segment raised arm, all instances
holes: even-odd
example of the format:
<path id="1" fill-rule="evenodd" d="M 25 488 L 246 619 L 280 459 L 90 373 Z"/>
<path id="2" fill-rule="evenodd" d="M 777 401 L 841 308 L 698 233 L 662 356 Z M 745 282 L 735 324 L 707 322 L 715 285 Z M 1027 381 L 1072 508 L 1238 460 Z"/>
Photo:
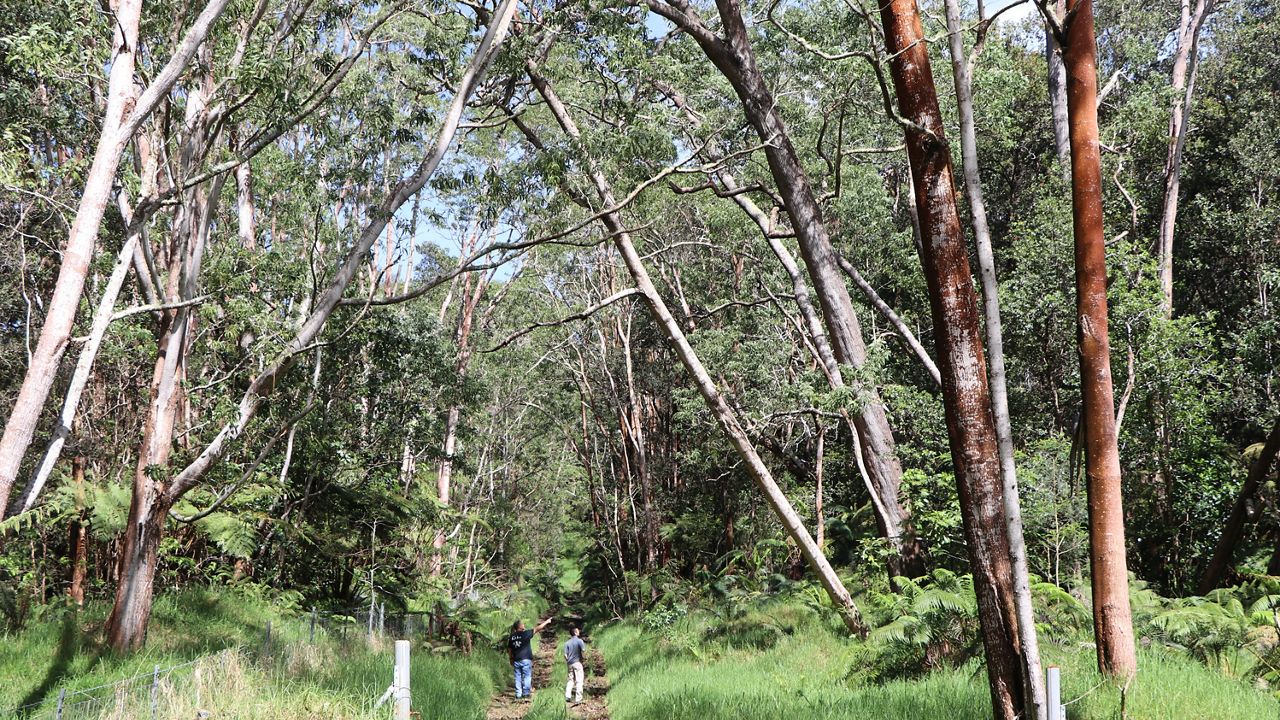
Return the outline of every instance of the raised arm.
<path id="1" fill-rule="evenodd" d="M 553 620 L 553 617 L 548 617 L 540 622 L 534 629 L 534 633 L 540 632 L 549 625 L 550 625 Z"/>

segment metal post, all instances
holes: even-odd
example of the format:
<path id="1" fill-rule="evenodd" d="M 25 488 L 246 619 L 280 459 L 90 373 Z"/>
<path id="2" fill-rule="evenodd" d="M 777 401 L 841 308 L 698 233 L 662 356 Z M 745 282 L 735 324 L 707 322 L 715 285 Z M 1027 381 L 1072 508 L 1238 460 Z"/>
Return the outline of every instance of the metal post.
<path id="1" fill-rule="evenodd" d="M 314 643 L 315 629 L 317 612 L 315 607 L 313 606 L 311 610 L 310 616 L 309 639 L 309 643 Z"/>
<path id="2" fill-rule="evenodd" d="M 378 614 L 378 631 L 379 637 L 383 637 L 385 630 L 385 602 L 379 603 Z"/>
<path id="3" fill-rule="evenodd" d="M 1066 720 L 1065 708 L 1061 703 L 1061 686 L 1060 669 L 1056 666 L 1049 666 L 1046 671 L 1046 688 L 1048 720 Z"/>
<path id="4" fill-rule="evenodd" d="M 160 665 L 156 664 L 153 671 L 153 680 L 150 695 L 150 712 L 152 720 L 156 720 L 157 716 L 157 693 Z"/>
<path id="5" fill-rule="evenodd" d="M 56 712 L 56 720 L 62 720 L 65 703 L 66 692 L 67 692 L 65 687 L 60 690 L 58 698 Z"/>
<path id="6" fill-rule="evenodd" d="M 396 640 L 395 645 L 395 669 L 393 678 L 394 690 L 394 712 L 393 717 L 397 720 L 410 720 L 411 699 L 410 678 L 410 642 L 406 640 Z"/>
<path id="7" fill-rule="evenodd" d="M 263 649 L 261 653 L 263 657 L 268 656 L 271 640 L 272 622 L 268 620 L 265 625 Z"/>

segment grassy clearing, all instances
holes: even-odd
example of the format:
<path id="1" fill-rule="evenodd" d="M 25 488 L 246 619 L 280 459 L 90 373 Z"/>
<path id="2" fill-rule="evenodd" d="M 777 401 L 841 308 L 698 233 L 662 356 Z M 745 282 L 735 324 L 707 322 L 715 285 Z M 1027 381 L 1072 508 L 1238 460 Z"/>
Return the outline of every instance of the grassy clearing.
<path id="1" fill-rule="evenodd" d="M 614 720 L 777 720 L 797 718 L 816 720 L 984 720 L 991 716 L 985 672 L 977 661 L 915 679 L 873 683 L 858 669 L 867 659 L 866 645 L 841 638 L 829 626 L 794 606 L 776 605 L 756 611 L 735 624 L 742 632 L 724 632 L 724 623 L 700 614 L 684 618 L 658 633 L 631 623 L 617 624 L 597 634 L 599 643 L 608 660 L 612 682 L 610 709 Z M 1280 704 L 1272 697 L 1224 677 L 1190 659 L 1162 651 L 1141 654 L 1141 674 L 1129 690 L 1127 720 L 1227 720 L 1280 717 Z M 1108 720 L 1119 717 L 1119 690 L 1099 682 L 1090 648 L 1049 647 L 1046 660 L 1063 667 L 1064 700 L 1085 696 L 1068 708 L 1071 720 Z M 770 628 L 765 633 L 746 628 Z"/>
<path id="2" fill-rule="evenodd" d="M 149 717 L 154 667 L 183 666 L 162 675 L 154 696 L 160 717 L 195 717 L 198 709 L 211 712 L 213 717 L 291 720 L 298 718 L 364 719 L 385 717 L 387 706 L 375 712 L 372 705 L 391 682 L 391 643 L 369 645 L 359 638 L 346 643 L 321 631 L 311 643 L 306 624 L 250 597 L 206 592 L 190 592 L 158 599 L 146 651 L 132 656 L 118 656 L 102 648 L 97 640 L 106 609 L 98 607 L 32 624 L 28 630 L 0 639 L 0 716 L 49 718 L 61 689 L 68 689 L 66 719 Z M 482 718 L 489 699 L 503 677 L 501 657 L 486 649 L 467 656 L 416 647 L 412 661 L 413 706 L 424 718 L 455 719 Z M 272 643 L 264 649 L 265 623 L 272 621 Z M 132 682 L 96 690 L 89 689 L 131 678 Z M 38 705 L 19 714 L 13 711 L 32 702 Z"/>

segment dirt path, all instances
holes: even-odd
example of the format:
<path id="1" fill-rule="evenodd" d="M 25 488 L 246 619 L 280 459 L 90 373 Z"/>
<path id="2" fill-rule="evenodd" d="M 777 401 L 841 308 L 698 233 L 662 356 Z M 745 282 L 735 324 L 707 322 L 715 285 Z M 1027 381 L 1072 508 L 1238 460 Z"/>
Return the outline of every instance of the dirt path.
<path id="1" fill-rule="evenodd" d="M 586 674 L 582 703 L 568 706 L 568 716 L 577 720 L 608 720 L 609 716 L 606 701 L 609 685 L 603 656 L 596 648 L 589 646 L 585 664 Z M 533 685 L 535 698 L 548 694 L 558 703 L 563 702 L 563 675 L 557 680 L 553 679 L 555 668 L 563 665 L 560 637 L 555 630 L 547 629 L 540 636 L 535 655 L 533 671 Z M 491 702 L 486 716 L 487 720 L 522 720 L 527 717 L 544 716 L 541 712 L 535 715 L 533 708 L 544 708 L 548 706 L 547 699 L 531 701 L 515 700 L 511 677 L 507 679 L 507 688 Z"/>

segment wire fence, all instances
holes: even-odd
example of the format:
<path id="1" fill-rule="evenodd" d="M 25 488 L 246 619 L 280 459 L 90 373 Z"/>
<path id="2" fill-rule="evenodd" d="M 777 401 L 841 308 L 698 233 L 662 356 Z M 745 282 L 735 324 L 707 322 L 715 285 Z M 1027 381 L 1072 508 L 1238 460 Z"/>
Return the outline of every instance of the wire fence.
<path id="1" fill-rule="evenodd" d="M 201 720 L 212 717 L 206 707 L 215 697 L 242 684 L 247 670 L 266 671 L 275 677 L 286 678 L 299 662 L 315 664 L 331 661 L 353 647 L 389 648 L 391 640 L 427 641 L 439 627 L 428 613 L 386 611 L 385 604 L 344 611 L 311 611 L 285 620 L 265 623 L 260 639 L 172 665 L 156 665 L 148 672 L 142 672 L 123 679 L 88 687 L 77 687 L 76 676 L 64 677 L 61 689 L 51 690 L 38 700 L 13 709 L 0 708 L 0 718 L 19 718 L 23 720 Z M 363 702 L 371 710 L 377 700 L 376 693 Z M 392 664 L 388 661 L 387 676 L 390 681 Z"/>

